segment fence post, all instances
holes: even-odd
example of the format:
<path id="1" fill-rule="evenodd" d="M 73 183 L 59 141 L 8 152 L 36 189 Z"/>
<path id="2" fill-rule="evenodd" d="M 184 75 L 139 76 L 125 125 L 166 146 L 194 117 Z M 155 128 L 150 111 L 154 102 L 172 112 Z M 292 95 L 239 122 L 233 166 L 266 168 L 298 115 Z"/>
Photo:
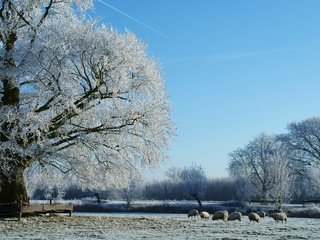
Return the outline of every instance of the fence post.
<path id="1" fill-rule="evenodd" d="M 20 221 L 22 216 L 22 200 L 20 200 L 20 203 L 18 205 L 18 221 Z"/>

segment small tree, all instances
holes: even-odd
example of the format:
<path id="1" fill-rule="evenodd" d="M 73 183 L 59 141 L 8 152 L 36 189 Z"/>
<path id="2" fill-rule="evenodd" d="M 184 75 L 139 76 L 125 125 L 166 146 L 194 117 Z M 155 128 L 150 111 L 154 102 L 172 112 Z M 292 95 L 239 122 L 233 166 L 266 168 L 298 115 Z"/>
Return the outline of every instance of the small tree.
<path id="1" fill-rule="evenodd" d="M 182 169 L 178 167 L 172 167 L 168 169 L 165 174 L 169 179 L 171 181 L 175 183 L 179 183 L 177 182 L 181 181 L 181 177 Z"/>
<path id="2" fill-rule="evenodd" d="M 126 201 L 128 209 L 130 207 L 133 199 L 136 198 L 136 200 L 139 196 L 137 195 L 140 193 L 141 185 L 138 183 L 141 182 L 141 176 L 140 176 L 133 173 L 131 175 L 130 173 L 129 181 L 126 187 L 123 188 L 123 196 Z"/>
<path id="3" fill-rule="evenodd" d="M 196 165 L 194 163 L 193 165 L 189 167 L 185 167 L 181 172 L 180 178 L 183 183 L 187 193 L 197 200 L 198 203 L 200 207 L 202 207 L 201 198 L 203 193 L 206 188 L 207 182 L 207 178 L 205 174 L 204 170 L 200 165 Z"/>

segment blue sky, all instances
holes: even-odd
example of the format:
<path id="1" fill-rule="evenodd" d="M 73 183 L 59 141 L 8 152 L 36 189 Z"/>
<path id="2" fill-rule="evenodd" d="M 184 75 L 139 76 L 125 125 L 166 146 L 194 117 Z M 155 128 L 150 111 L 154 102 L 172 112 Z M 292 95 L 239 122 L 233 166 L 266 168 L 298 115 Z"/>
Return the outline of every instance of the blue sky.
<path id="1" fill-rule="evenodd" d="M 172 143 L 168 161 L 162 164 L 160 168 L 152 172 L 152 176 L 161 176 L 170 166 L 184 167 L 195 163 L 203 166 L 208 177 L 214 178 L 227 176 L 228 154 L 237 148 L 242 147 L 260 133 L 276 134 L 285 132 L 288 123 L 320 115 L 320 1 L 270 0 L 266 1 L 230 0 L 157 0 L 95 0 L 96 14 L 103 17 L 102 21 L 112 26 L 121 32 L 127 29 L 148 45 L 150 56 L 156 57 L 160 61 L 173 111 L 173 119 L 177 128 L 177 136 Z"/>

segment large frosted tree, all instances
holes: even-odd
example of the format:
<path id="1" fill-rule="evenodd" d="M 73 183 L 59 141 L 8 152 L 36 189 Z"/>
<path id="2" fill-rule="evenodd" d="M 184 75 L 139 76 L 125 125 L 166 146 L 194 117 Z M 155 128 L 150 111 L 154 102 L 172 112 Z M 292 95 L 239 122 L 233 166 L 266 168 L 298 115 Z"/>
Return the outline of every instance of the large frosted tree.
<path id="1" fill-rule="evenodd" d="M 305 182 L 305 186 L 302 190 L 312 197 L 318 194 L 319 195 L 320 190 L 319 186 L 320 180 L 320 124 L 320 117 L 312 117 L 299 122 L 293 122 L 289 124 L 287 128 L 288 132 L 279 136 L 279 140 L 283 142 L 287 147 L 291 154 L 291 166 L 294 171 L 298 174 L 300 179 Z"/>
<path id="2" fill-rule="evenodd" d="M 261 134 L 248 143 L 244 148 L 233 151 L 230 155 L 229 171 L 231 175 L 240 181 L 241 185 L 239 187 L 240 192 L 250 191 L 251 197 L 257 197 L 265 200 L 270 198 L 281 202 L 288 198 L 293 175 L 291 170 L 289 167 L 290 159 L 287 150 L 275 137 L 264 134 Z"/>
<path id="3" fill-rule="evenodd" d="M 318 167 L 320 163 L 320 117 L 315 117 L 304 120 L 300 122 L 294 122 L 289 124 L 287 128 L 288 129 L 288 133 L 279 136 L 279 140 L 285 143 L 288 148 L 291 152 L 293 162 L 293 166 L 295 170 L 299 173 L 303 174 L 307 174 L 310 168 Z"/>
<path id="4" fill-rule="evenodd" d="M 28 202 L 23 173 L 41 174 L 46 173 L 52 176 L 63 174 L 76 179 L 79 183 L 89 186 L 126 179 L 128 174 L 138 170 L 143 166 L 156 164 L 165 159 L 168 142 L 172 132 L 169 103 L 158 64 L 147 55 L 145 46 L 131 33 L 119 33 L 86 17 L 86 11 L 92 7 L 92 0 L 0 0 L 0 162 L 0 202 Z"/>

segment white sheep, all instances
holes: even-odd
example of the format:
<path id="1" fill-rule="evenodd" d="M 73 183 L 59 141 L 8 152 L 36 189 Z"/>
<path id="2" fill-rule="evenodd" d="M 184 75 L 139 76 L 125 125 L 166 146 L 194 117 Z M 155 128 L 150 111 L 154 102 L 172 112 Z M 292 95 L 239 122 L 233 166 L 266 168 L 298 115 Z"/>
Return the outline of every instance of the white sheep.
<path id="1" fill-rule="evenodd" d="M 261 211 L 257 212 L 257 213 L 262 220 L 266 215 L 266 212 L 262 211 Z"/>
<path id="2" fill-rule="evenodd" d="M 242 215 L 241 213 L 236 211 L 236 212 L 229 213 L 231 214 L 228 216 L 228 221 L 232 221 L 237 220 L 241 221 Z"/>
<path id="3" fill-rule="evenodd" d="M 287 222 L 287 216 L 286 214 L 282 212 L 283 213 L 275 213 L 270 215 L 270 217 L 271 217 L 277 222 L 281 221 L 283 224 L 283 221 Z"/>
<path id="4" fill-rule="evenodd" d="M 198 210 L 194 209 L 193 209 L 189 211 L 188 214 L 188 218 L 192 217 L 196 217 L 200 215 L 199 214 Z"/>
<path id="5" fill-rule="evenodd" d="M 260 217 L 257 213 L 251 212 L 248 216 L 248 217 L 251 223 L 252 220 L 253 221 L 260 222 Z"/>
<path id="6" fill-rule="evenodd" d="M 218 211 L 213 214 L 212 220 L 220 220 L 227 221 L 228 217 L 228 212 L 224 210 L 225 211 Z"/>
<path id="7" fill-rule="evenodd" d="M 205 211 L 201 211 L 203 212 L 200 212 L 200 217 L 204 219 L 209 219 L 209 213 Z"/>

